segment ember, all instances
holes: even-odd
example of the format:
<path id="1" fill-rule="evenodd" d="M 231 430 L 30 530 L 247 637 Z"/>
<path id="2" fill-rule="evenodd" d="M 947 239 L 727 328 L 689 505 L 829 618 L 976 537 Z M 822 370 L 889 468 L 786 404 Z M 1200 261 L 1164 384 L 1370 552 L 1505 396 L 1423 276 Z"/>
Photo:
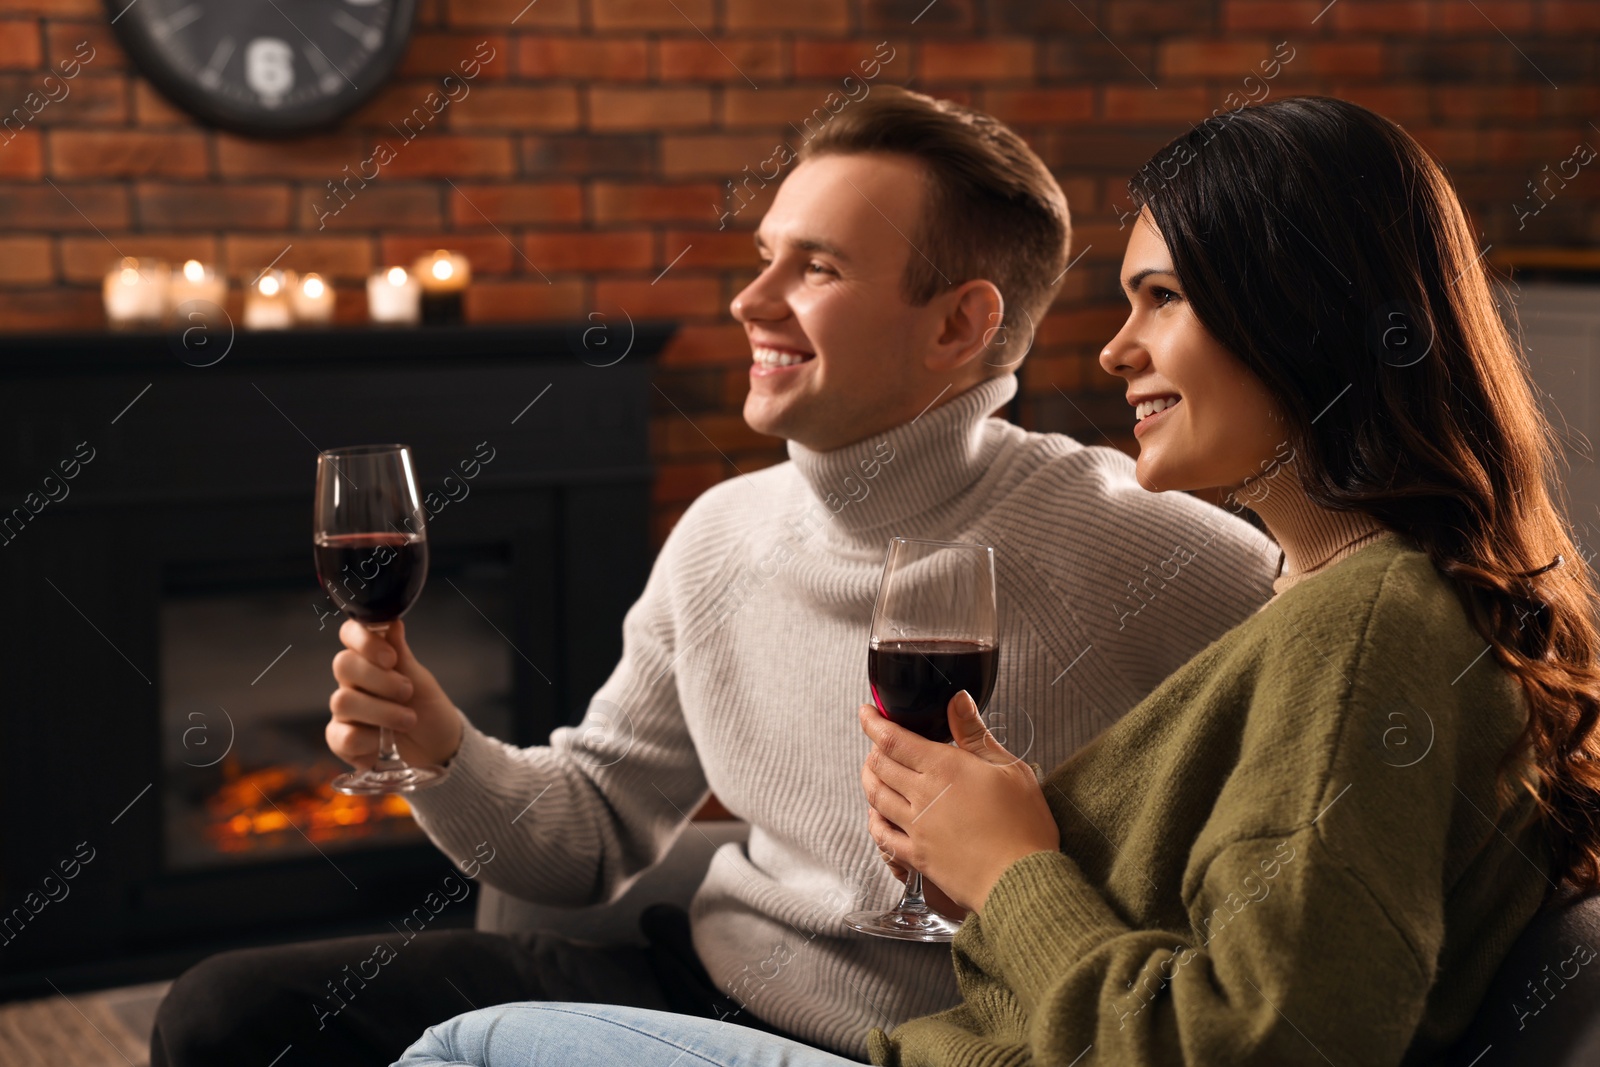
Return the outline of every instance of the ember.
<path id="1" fill-rule="evenodd" d="M 330 782 L 345 766 L 330 759 L 300 766 L 277 765 L 244 772 L 231 754 L 222 765 L 226 780 L 205 802 L 208 815 L 207 836 L 218 852 L 242 852 L 297 829 L 314 843 L 362 838 L 384 829 L 392 831 L 412 828 L 410 807 L 401 795 L 350 796 L 334 792 Z"/>

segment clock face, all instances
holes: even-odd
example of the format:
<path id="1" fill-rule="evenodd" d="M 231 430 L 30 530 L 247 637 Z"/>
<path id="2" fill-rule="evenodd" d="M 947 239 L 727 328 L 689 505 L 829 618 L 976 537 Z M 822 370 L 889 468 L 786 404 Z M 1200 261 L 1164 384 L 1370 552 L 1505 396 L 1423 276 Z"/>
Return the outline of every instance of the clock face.
<path id="1" fill-rule="evenodd" d="M 293 134 L 332 124 L 372 96 L 392 71 L 407 44 L 417 0 L 105 0 L 120 39 L 141 71 L 177 105 L 212 124 L 250 134 Z"/>

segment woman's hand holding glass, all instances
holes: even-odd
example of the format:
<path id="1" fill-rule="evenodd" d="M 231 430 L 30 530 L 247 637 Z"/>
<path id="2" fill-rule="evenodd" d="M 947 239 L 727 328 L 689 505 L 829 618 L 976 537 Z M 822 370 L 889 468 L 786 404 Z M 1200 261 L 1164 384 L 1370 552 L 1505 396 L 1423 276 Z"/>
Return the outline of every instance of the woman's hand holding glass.
<path id="1" fill-rule="evenodd" d="M 960 907 L 979 913 L 995 882 L 1011 863 L 1035 852 L 1060 850 L 1059 830 L 1032 766 L 1007 752 L 986 729 L 971 698 L 964 690 L 951 700 L 948 711 L 955 747 L 930 741 L 887 720 L 869 703 L 857 709 L 862 728 L 874 745 L 861 770 L 861 781 L 870 806 L 869 833 L 892 864 L 918 869 Z"/>

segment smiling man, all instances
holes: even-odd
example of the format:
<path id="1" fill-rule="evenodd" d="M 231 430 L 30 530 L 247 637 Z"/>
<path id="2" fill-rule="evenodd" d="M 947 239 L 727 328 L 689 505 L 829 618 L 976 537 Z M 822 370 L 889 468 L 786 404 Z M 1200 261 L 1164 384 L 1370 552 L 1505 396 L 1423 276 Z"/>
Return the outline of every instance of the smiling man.
<path id="1" fill-rule="evenodd" d="M 473 1006 L 530 1000 L 605 1002 L 734 1019 L 860 1059 L 868 1030 L 951 1007 L 958 999 L 948 947 L 865 937 L 843 926 L 846 911 L 891 905 L 900 888 L 869 840 L 857 773 L 867 747 L 853 710 L 867 694 L 865 644 L 888 537 L 982 542 L 996 547 L 1001 665 L 988 719 L 1018 756 L 1053 767 L 1268 598 L 1278 553 L 1257 529 L 1187 494 L 1146 492 L 1124 453 L 990 418 L 1017 393 L 1016 368 L 1068 265 L 1068 205 L 1048 169 L 1017 135 L 985 114 L 886 86 L 837 115 L 803 150 L 755 235 L 762 269 L 731 305 L 753 353 L 745 418 L 755 430 L 787 438 L 789 462 L 727 481 L 700 496 L 671 533 L 624 625 L 624 655 L 577 727 L 557 730 L 546 747 L 515 748 L 478 732 L 411 653 L 398 623 L 385 641 L 351 621 L 342 630 L 327 737 L 331 750 L 358 767 L 373 762 L 379 725 L 396 728 L 406 760 L 451 764 L 448 781 L 411 799 L 417 820 L 444 852 L 492 885 L 535 902 L 577 906 L 612 899 L 664 853 L 709 792 L 751 825 L 748 843 L 719 850 L 687 914 L 649 913 L 646 947 L 594 948 L 557 939 L 440 931 L 421 934 L 331 1016 L 324 986 L 374 949 L 363 937 L 224 954 L 180 977 L 157 1019 L 153 1064 L 266 1063 L 292 1044 L 285 1063 L 389 1063 L 427 1027 Z M 1128 782 L 1130 805 L 1164 782 Z"/>

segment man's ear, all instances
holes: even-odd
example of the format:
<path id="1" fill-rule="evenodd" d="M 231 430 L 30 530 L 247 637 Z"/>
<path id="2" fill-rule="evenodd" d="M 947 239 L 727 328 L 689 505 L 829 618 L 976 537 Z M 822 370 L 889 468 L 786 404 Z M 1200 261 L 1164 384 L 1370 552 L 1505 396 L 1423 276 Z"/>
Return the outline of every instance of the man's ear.
<path id="1" fill-rule="evenodd" d="M 925 358 L 925 364 L 931 371 L 949 373 L 982 360 L 988 347 L 1004 334 L 1001 327 L 1004 320 L 1005 304 L 1000 290 L 990 281 L 975 278 L 936 298 L 943 312 L 941 327 L 933 347 Z"/>

